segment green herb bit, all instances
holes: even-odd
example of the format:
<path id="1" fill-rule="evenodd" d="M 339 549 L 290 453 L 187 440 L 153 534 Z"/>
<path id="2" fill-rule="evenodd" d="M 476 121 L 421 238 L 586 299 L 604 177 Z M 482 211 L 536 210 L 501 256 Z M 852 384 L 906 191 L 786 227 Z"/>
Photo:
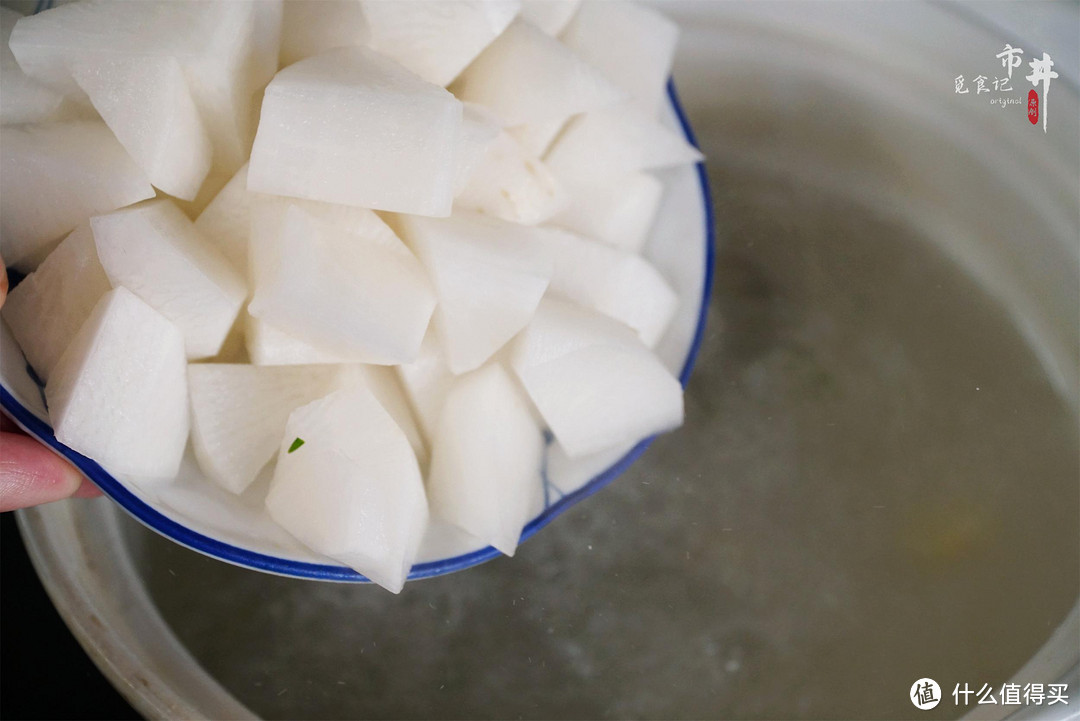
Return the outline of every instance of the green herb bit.
<path id="1" fill-rule="evenodd" d="M 298 437 L 292 442 L 287 452 L 289 455 L 304 445 L 305 441 Z"/>

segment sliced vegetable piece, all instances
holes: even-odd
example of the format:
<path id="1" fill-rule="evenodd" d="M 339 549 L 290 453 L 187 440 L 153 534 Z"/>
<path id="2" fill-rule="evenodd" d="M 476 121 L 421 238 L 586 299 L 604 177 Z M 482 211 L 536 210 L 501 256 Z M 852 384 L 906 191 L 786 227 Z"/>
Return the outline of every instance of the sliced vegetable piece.
<path id="1" fill-rule="evenodd" d="M 117 288 L 103 295 L 56 365 L 45 388 L 50 419 L 57 439 L 74 450 L 95 460 L 111 473 L 121 475 L 136 483 L 170 481 L 176 476 L 188 438 L 189 420 L 184 337 L 176 326 L 125 288 Z"/>
<path id="2" fill-rule="evenodd" d="M 98 300 L 112 288 L 99 261 L 89 224 L 83 223 L 65 238 L 40 266 L 9 293 L 0 313 L 8 324 L 26 358 L 40 378 L 47 381 L 60 357 L 90 314 Z"/>
<path id="3" fill-rule="evenodd" d="M 0 231 L 0 250 L 7 264 L 25 272 L 33 269 L 64 236 L 94 215 L 111 211 L 154 196 L 154 191 L 145 176 L 102 121 L 75 121 L 62 123 L 22 126 L 6 126 L 0 129 Z"/>
<path id="4" fill-rule="evenodd" d="M 265 92 L 258 130 L 248 170 L 248 188 L 253 191 L 383 210 L 434 216 L 448 216 L 451 207 L 457 147 L 462 121 L 462 104 L 443 88 L 424 81 L 391 60 L 364 48 L 340 48 L 297 62 L 278 73 Z"/>
<path id="5" fill-rule="evenodd" d="M 398 219 L 402 232 L 427 271 L 439 299 L 432 321 L 452 373 L 462 373 L 479 367 L 527 324 L 546 289 L 552 272 L 551 260 L 521 237 L 529 231 L 516 225 L 474 214 L 460 213 L 448 219 L 433 219 L 405 216 Z"/>
<path id="6" fill-rule="evenodd" d="M 512 367 L 547 424 L 568 455 L 577 457 L 636 440 L 677 427 L 683 420 L 683 398 L 680 384 L 629 328 L 607 317 L 560 300 L 544 299 L 530 325 L 515 340 L 511 357 Z"/>
<path id="7" fill-rule="evenodd" d="M 544 449 L 544 438 L 515 382 L 499 364 L 493 363 L 458 378 L 445 401 L 432 451 L 432 463 L 427 485 L 431 511 L 509 556 L 513 555 L 523 528 L 528 519 L 531 501 L 541 483 L 541 466 Z"/>
<path id="8" fill-rule="evenodd" d="M 291 413 L 282 440 L 266 506 L 272 518 L 293 536 L 313 550 L 348 565 L 390 591 L 400 593 L 418 550 L 428 519 L 427 501 L 418 464 L 406 436 L 369 389 L 361 385 L 334 392 Z M 287 452 L 297 437 L 305 443 L 291 453 Z"/>

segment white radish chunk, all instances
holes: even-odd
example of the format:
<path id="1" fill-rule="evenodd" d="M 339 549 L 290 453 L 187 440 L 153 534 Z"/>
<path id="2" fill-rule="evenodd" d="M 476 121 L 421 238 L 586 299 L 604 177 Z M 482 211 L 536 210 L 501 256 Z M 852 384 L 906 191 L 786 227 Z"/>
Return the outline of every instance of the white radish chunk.
<path id="1" fill-rule="evenodd" d="M 248 267 L 250 230 L 254 208 L 260 213 L 272 212 L 280 215 L 288 205 L 295 205 L 315 216 L 340 227 L 347 232 L 378 237 L 390 242 L 394 239 L 392 232 L 379 217 L 367 209 L 254 193 L 247 189 L 247 165 L 244 165 L 217 193 L 195 220 L 195 225 L 230 261 L 237 270 L 246 275 Z"/>
<path id="2" fill-rule="evenodd" d="M 237 2 L 218 0 L 211 2 L 162 2 L 143 0 L 123 3 L 95 2 L 67 4 L 20 20 L 11 36 L 11 50 L 26 73 L 60 92 L 85 101 L 86 96 L 72 76 L 71 70 L 82 62 L 93 63 L 106 56 L 176 58 L 181 64 L 193 99 L 214 146 L 214 163 L 223 172 L 233 172 L 241 165 L 249 149 L 254 130 L 256 93 L 269 81 L 276 67 L 275 22 L 280 23 L 281 1 Z M 132 116 L 153 111 L 146 102 L 127 106 Z"/>
<path id="3" fill-rule="evenodd" d="M 240 494 L 253 482 L 261 470 L 275 455 L 292 411 L 331 392 L 337 375 L 336 366 L 258 366 L 243 364 L 204 363 L 188 365 L 188 384 L 191 402 L 191 436 L 195 456 L 205 474 L 231 493 Z"/>
<path id="4" fill-rule="evenodd" d="M 572 115 L 613 105 L 625 98 L 624 93 L 558 41 L 524 21 L 519 20 L 512 23 L 459 77 L 452 88 L 457 96 L 463 100 L 487 106 L 509 126 L 563 119 Z"/>
<path id="5" fill-rule="evenodd" d="M 200 42 L 189 42 L 195 49 L 182 59 L 192 95 L 213 142 L 215 167 L 222 172 L 232 173 L 242 165 L 249 154 L 255 133 L 259 94 L 276 72 L 282 13 L 281 0 L 258 0 L 254 2 L 237 2 L 233 0 L 218 0 L 210 3 L 176 3 L 187 13 L 199 15 L 199 21 L 210 24 Z"/>
<path id="6" fill-rule="evenodd" d="M 208 358 L 217 354 L 235 321 L 247 295 L 246 284 L 227 259 L 206 240 L 187 217 L 169 200 L 161 199 L 91 218 L 90 222 L 100 261 L 112 285 L 126 287 L 174 323 L 184 333 L 188 359 Z"/>
<path id="7" fill-rule="evenodd" d="M 63 101 L 63 96 L 26 75 L 19 66 L 9 47 L 9 39 L 16 22 L 23 16 L 16 11 L 5 6 L 0 8 L 0 99 L 0 124 L 6 125 L 39 122 L 51 119 L 57 114 Z"/>
<path id="8" fill-rule="evenodd" d="M 678 306 L 678 296 L 659 272 L 647 261 L 639 256 L 554 228 L 536 229 L 535 240 L 548 254 L 555 266 L 549 289 L 574 302 L 615 319 L 635 330 L 643 343 L 650 348 L 654 347 L 667 328 Z"/>
<path id="9" fill-rule="evenodd" d="M 512 224 L 473 214 L 460 213 L 448 219 L 429 219 L 403 215 L 398 221 L 405 238 L 429 274 L 438 298 L 433 323 L 451 371 L 456 374 L 478 368 L 528 323 L 548 285 L 553 265 L 541 250 L 525 242 L 522 235 L 528 231 Z"/>
<path id="10" fill-rule="evenodd" d="M 259 91 L 270 81 L 277 66 L 270 61 L 276 54 L 276 49 L 266 38 L 256 39 L 257 30 L 266 31 L 276 18 L 280 24 L 281 0 L 260 0 L 251 3 L 220 0 L 206 14 L 213 22 L 211 33 L 206 38 L 207 47 L 184 63 L 193 98 L 214 141 L 214 164 L 223 172 L 231 173 L 241 166 L 251 150 L 258 120 L 256 111 Z"/>
<path id="11" fill-rule="evenodd" d="M 425 82 L 392 61 L 363 48 L 340 48 L 298 62 L 281 71 L 267 87 L 248 173 L 249 190 L 374 209 L 434 216 L 449 216 L 452 201 L 456 148 L 462 121 L 462 104 L 443 88 Z"/>
<path id="12" fill-rule="evenodd" d="M 504 31 L 517 14 L 520 7 L 519 0 L 410 0 L 406 2 L 386 2 L 382 0 L 364 0 L 363 7 L 369 30 L 369 44 L 372 49 L 391 58 L 429 82 L 446 87 L 486 47 Z"/>
<path id="13" fill-rule="evenodd" d="M 151 184 L 169 194 L 185 200 L 193 200 L 211 167 L 212 149 L 210 141 L 191 95 L 180 63 L 173 57 L 105 56 L 82 59 L 72 69 L 72 75 L 121 144 L 145 173 Z"/>
<path id="14" fill-rule="evenodd" d="M 304 59 L 338 47 L 359 46 L 366 42 L 368 34 L 360 0 L 285 0 L 283 25 L 280 52 L 280 66 L 285 67 Z"/>
<path id="15" fill-rule="evenodd" d="M 394 420 L 407 438 L 415 454 L 421 469 L 425 469 L 428 462 L 428 451 L 423 437 L 400 382 L 392 367 L 366 364 L 343 364 L 335 367 L 336 374 L 333 382 L 335 389 L 349 388 L 355 385 L 365 385 Z"/>
<path id="16" fill-rule="evenodd" d="M 455 173 L 453 185 L 453 192 L 456 197 L 462 192 L 484 157 L 487 149 L 500 134 L 501 125 L 496 117 L 481 106 L 467 103 L 463 107 L 463 119 L 458 141 L 458 148 L 455 165 Z"/>
<path id="17" fill-rule="evenodd" d="M 521 17 L 531 23 L 550 36 L 557 37 L 572 19 L 582 0 L 522 0 Z"/>
<path id="18" fill-rule="evenodd" d="M 100 297 L 112 288 L 98 260 L 93 237 L 88 224 L 84 223 L 66 237 L 38 267 L 10 292 L 1 312 L 26 358 L 41 379 L 47 381 L 61 355 L 88 317 Z"/>
<path id="19" fill-rule="evenodd" d="M 135 3 L 83 2 L 66 4 L 20 19 L 10 37 L 10 48 L 25 73 L 63 94 L 86 102 L 86 97 L 71 75 L 71 67 L 80 60 L 109 54 L 135 56 L 184 57 L 205 47 L 214 19 L 207 11 L 211 4 L 200 7 L 193 4 L 146 1 Z"/>
<path id="20" fill-rule="evenodd" d="M 235 270 L 246 276 L 248 263 L 248 241 L 250 233 L 251 215 L 251 194 L 247 189 L 247 165 L 245 164 L 220 190 L 198 216 L 195 221 L 195 226 L 229 261 Z"/>
<path id="21" fill-rule="evenodd" d="M 360 236 L 373 245 L 400 251 L 405 248 L 394 233 L 378 215 L 367 209 L 262 194 L 245 191 L 248 195 L 223 198 L 227 214 L 237 216 L 227 224 L 233 229 L 230 233 L 236 246 L 242 220 L 246 216 L 248 228 L 244 233 L 242 242 L 246 250 L 253 217 L 263 237 L 278 233 L 288 208 L 296 207 L 338 232 Z M 246 313 L 246 345 L 252 362 L 261 365 L 368 362 L 373 359 L 369 352 L 352 350 L 342 353 L 296 337 Z M 264 260 L 271 256 L 266 246 L 258 256 Z M 406 256 L 405 263 L 415 262 Z M 245 268 L 250 264 L 244 259 Z"/>
<path id="22" fill-rule="evenodd" d="M 413 362 L 399 365 L 395 368 L 423 434 L 429 445 L 434 441 L 440 415 L 447 395 L 455 379 L 446 362 L 439 342 L 433 329 L 425 336 L 418 356 Z"/>
<path id="23" fill-rule="evenodd" d="M 553 144 L 545 157 L 548 168 L 570 193 L 589 192 L 630 172 L 700 162 L 704 157 L 679 134 L 647 116 L 635 107 L 627 105 L 616 110 L 591 112 L 572 119 Z"/>
<path id="24" fill-rule="evenodd" d="M 253 218 L 250 266 L 255 288 L 248 312 L 292 336 L 333 354 L 387 366 L 415 359 L 435 305 L 435 295 L 420 263 L 397 237 L 370 211 L 363 211 L 375 232 L 361 234 L 348 232 L 340 225 L 315 216 L 301 205 L 286 204 L 284 212 L 259 213 Z M 351 214 L 361 213 L 358 209 L 348 209 Z"/>
<path id="25" fill-rule="evenodd" d="M 266 505 L 271 517 L 295 538 L 313 550 L 345 564 L 394 593 L 399 593 L 414 561 L 428 520 L 428 510 L 422 478 L 415 455 L 401 429 L 368 388 L 356 386 L 330 394 L 293 412 L 287 423 Z"/>
<path id="26" fill-rule="evenodd" d="M 365 238 L 376 245 L 401 249 L 401 241 L 395 233 L 379 215 L 369 209 L 258 193 L 250 193 L 251 217 L 260 228 L 268 228 L 275 223 L 279 224 L 284 221 L 286 211 L 290 208 L 298 208 L 312 218 L 337 231 Z"/>
<path id="27" fill-rule="evenodd" d="M 58 441 L 100 463 L 109 472 L 131 477 L 135 482 L 171 479 L 177 474 L 188 437 L 189 421 L 184 338 L 177 327 L 125 288 L 117 288 L 104 295 L 56 364 L 45 389 L 51 423 Z"/>
<path id="28" fill-rule="evenodd" d="M 244 337 L 246 349 L 252 364 L 269 366 L 280 365 L 337 364 L 350 362 L 349 358 L 317 347 L 295 338 L 246 312 L 244 318 Z"/>
<path id="29" fill-rule="evenodd" d="M 560 491 L 579 488 L 611 467 L 628 454 L 641 440 L 637 439 L 596 452 L 571 458 L 556 440 L 547 445 L 545 456 L 544 477 L 551 487 Z"/>
<path id="30" fill-rule="evenodd" d="M 540 159 L 527 153 L 511 135 L 504 130 L 486 148 L 470 179 L 454 202 L 455 209 L 470 210 L 519 224 L 534 225 L 545 221 L 567 206 L 569 199 L 559 183 Z"/>
<path id="31" fill-rule="evenodd" d="M 528 123 L 506 129 L 520 144 L 526 153 L 539 158 L 543 157 L 566 123 L 567 118 L 554 118 L 554 119 L 533 123 Z"/>
<path id="32" fill-rule="evenodd" d="M 531 501 L 542 481 L 541 474 L 544 439 L 515 383 L 501 365 L 493 363 L 457 379 L 445 401 L 432 451 L 432 461 L 427 486 L 431 512 L 457 526 L 509 556 L 513 555 L 530 510 Z"/>
<path id="33" fill-rule="evenodd" d="M 285 25 L 285 17 L 284 0 L 254 0 L 254 5 L 252 54 L 250 72 L 252 77 L 250 83 L 254 90 L 256 105 L 261 98 L 262 91 L 278 70 Z"/>
<path id="34" fill-rule="evenodd" d="M 0 129 L 0 241 L 0 250 L 7 264 L 24 271 L 33 269 L 62 237 L 93 215 L 111 211 L 154 196 L 154 191 L 143 173 L 105 125 L 99 121 L 72 122 L 26 126 L 7 126 Z"/>
<path id="35" fill-rule="evenodd" d="M 678 37 L 678 26 L 657 10 L 630 2 L 604 2 L 590 0 L 583 3 L 560 37 L 565 44 L 630 95 L 641 109 L 651 117 L 656 117 L 664 101 Z"/>
<path id="36" fill-rule="evenodd" d="M 599 186 L 576 192 L 572 203 L 553 217 L 550 223 L 603 242 L 631 253 L 639 253 L 647 241 L 663 195 L 663 184 L 652 175 L 642 172 L 632 172 L 617 177 Z"/>
<path id="37" fill-rule="evenodd" d="M 511 365 L 551 431 L 569 456 L 577 457 L 636 440 L 677 427 L 683 420 L 683 398 L 680 384 L 629 328 L 607 317 L 563 301 L 544 299 L 530 324 L 515 340 L 512 350 Z"/>

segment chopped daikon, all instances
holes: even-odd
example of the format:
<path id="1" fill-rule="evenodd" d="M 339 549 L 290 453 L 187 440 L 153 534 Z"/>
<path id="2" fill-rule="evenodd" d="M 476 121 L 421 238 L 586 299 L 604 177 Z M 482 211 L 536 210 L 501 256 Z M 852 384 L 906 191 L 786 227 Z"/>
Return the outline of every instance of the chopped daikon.
<path id="1" fill-rule="evenodd" d="M 25 356 L 40 378 L 47 381 L 61 355 L 85 321 L 100 297 L 110 290 L 110 283 L 100 264 L 89 224 L 83 223 L 64 239 L 35 270 L 10 292 L 0 312 L 9 325 Z"/>
<path id="2" fill-rule="evenodd" d="M 154 196 L 154 192 L 146 177 L 104 124 L 99 121 L 76 121 L 41 125 L 7 126 L 0 129 L 0 222 L 0 250 L 7 264 L 24 271 L 32 270 L 59 240 L 93 215 L 108 212 Z"/>
<path id="3" fill-rule="evenodd" d="M 517 14 L 520 7 L 520 0 L 409 0 L 405 2 L 387 2 L 383 0 L 364 0 L 363 7 L 369 31 L 369 44 L 372 49 L 395 60 L 429 82 L 442 86 L 449 84 L 479 53 L 504 31 Z"/>
<path id="4" fill-rule="evenodd" d="M 554 37 L 558 36 L 570 21 L 580 5 L 581 0 L 522 0 L 521 17 L 528 21 L 544 32 Z"/>
<path id="5" fill-rule="evenodd" d="M 561 186 L 541 160 L 530 154 L 508 133 L 504 131 L 488 144 L 465 186 L 455 199 L 454 208 L 475 211 L 497 218 L 525 225 L 533 225 L 546 221 L 567 206 L 569 199 Z"/>
<path id="6" fill-rule="evenodd" d="M 202 363 L 188 365 L 188 384 L 191 401 L 191 426 L 193 449 L 203 471 L 224 488 L 236 494 L 243 492 L 277 451 L 289 417 L 293 410 L 332 392 L 337 370 L 335 366 L 258 366 L 243 364 Z"/>
<path id="7" fill-rule="evenodd" d="M 94 65 L 110 57 L 116 61 L 138 57 L 174 58 L 181 64 L 189 90 L 213 144 L 215 164 L 225 172 L 234 172 L 243 162 L 253 136 L 256 95 L 276 71 L 276 35 L 280 32 L 281 0 L 182 2 L 143 0 L 134 3 L 86 2 L 66 4 L 18 21 L 9 44 L 23 71 L 67 96 L 84 101 L 88 99 L 71 72 L 76 68 Z M 152 102 L 157 89 L 145 83 L 140 86 L 148 94 L 136 102 L 125 103 L 124 108 L 134 119 L 157 111 Z"/>
<path id="8" fill-rule="evenodd" d="M 461 373 L 477 368 L 527 324 L 546 289 L 552 272 L 552 263 L 544 253 L 517 237 L 528 232 L 516 225 L 472 214 L 459 213 L 448 219 L 429 219 L 405 215 L 397 220 L 405 238 L 427 270 L 439 299 L 432 321 L 452 372 Z"/>
<path id="9" fill-rule="evenodd" d="M 270 516 L 294 537 L 313 550 L 348 565 L 394 593 L 400 592 L 417 553 L 429 517 L 424 487 L 416 457 L 404 433 L 368 388 L 359 385 L 338 391 L 297 409 L 290 416 L 278 452 L 276 468 L 266 503 Z"/>
<path id="10" fill-rule="evenodd" d="M 466 186 L 484 157 L 487 149 L 499 135 L 501 126 L 497 118 L 482 106 L 466 102 L 463 106 L 463 119 L 458 141 L 453 187 L 454 197 L 458 196 Z"/>
<path id="11" fill-rule="evenodd" d="M 660 340 L 678 306 L 678 296 L 659 272 L 647 261 L 639 256 L 553 228 L 536 229 L 535 242 L 547 253 L 555 267 L 550 286 L 551 291 L 585 307 L 598 311 L 625 324 L 636 331 L 644 344 L 651 348 Z"/>
<path id="12" fill-rule="evenodd" d="M 614 110 L 603 110 L 583 114 L 571 120 L 555 141 L 545 157 L 547 166 L 559 181 L 572 193 L 589 192 L 630 172 L 699 162 L 703 156 L 679 134 L 651 118 L 634 106 L 627 105 Z"/>
<path id="13" fill-rule="evenodd" d="M 550 223 L 633 253 L 640 252 L 647 238 L 660 205 L 663 194 L 663 185 L 657 178 L 645 172 L 635 171 L 614 178 L 594 188 L 581 189 L 575 194 L 571 203 L 552 218 Z"/>
<path id="14" fill-rule="evenodd" d="M 434 440 L 444 401 L 455 377 L 447 364 L 440 344 L 433 329 L 428 331 L 422 343 L 418 356 L 414 361 L 396 366 L 396 370 L 424 436 L 430 445 Z"/>
<path id="15" fill-rule="evenodd" d="M 334 354 L 366 362 L 391 365 L 415 359 L 437 300 L 421 264 L 391 231 L 367 210 L 380 234 L 361 234 L 344 231 L 340 226 L 315 216 L 302 206 L 289 204 L 282 213 L 268 212 L 253 218 L 250 265 L 254 286 L 248 313 L 298 339 Z"/>
<path id="16" fill-rule="evenodd" d="M 457 143 L 462 121 L 462 103 L 441 87 L 423 81 L 393 61 L 362 48 L 339 48 L 295 63 L 280 72 L 267 87 L 248 172 L 248 188 L 253 191 L 390 211 L 436 216 L 448 216 L 451 207 Z"/>
<path id="17" fill-rule="evenodd" d="M 588 0 L 582 4 L 561 35 L 564 43 L 631 96 L 649 117 L 656 117 L 664 99 L 678 37 L 678 26 L 656 10 L 633 2 L 607 2 Z"/>
<path id="18" fill-rule="evenodd" d="M 518 141 L 525 152 L 535 157 L 542 158 L 567 122 L 567 118 L 560 117 L 535 123 L 527 123 L 506 129 L 510 134 Z"/>
<path id="19" fill-rule="evenodd" d="M 22 16 L 13 9 L 3 6 L 0 10 L 0 96 L 3 100 L 0 104 L 0 125 L 16 124 L 45 121 L 53 118 L 61 108 L 63 96 L 26 75 L 19 66 L 9 47 L 9 39 L 15 24 Z"/>
<path id="20" fill-rule="evenodd" d="M 189 431 L 188 399 L 183 335 L 176 326 L 124 287 L 105 293 L 54 367 L 44 390 L 55 435 L 60 442 L 100 463 L 107 471 L 129 477 L 135 482 L 171 480 L 177 474 Z"/>
<path id="21" fill-rule="evenodd" d="M 458 526 L 507 555 L 513 555 L 530 509 L 530 502 L 541 482 L 540 472 L 544 447 L 544 438 L 517 386 L 501 365 L 493 363 L 457 379 L 446 398 L 433 444 L 428 489 L 431 512 Z"/>
<path id="22" fill-rule="evenodd" d="M 451 88 L 460 99 L 487 106 L 509 126 L 563 119 L 575 114 L 607 107 L 625 98 L 625 94 L 561 43 L 524 21 L 516 20 L 460 75 Z"/>
<path id="23" fill-rule="evenodd" d="M 411 446 L 422 470 L 426 469 L 428 461 L 428 453 L 425 441 L 416 421 L 411 407 L 396 373 L 391 367 L 366 364 L 344 364 L 337 366 L 333 382 L 335 389 L 349 388 L 354 385 L 365 385 L 394 420 L 405 435 Z"/>
<path id="24" fill-rule="evenodd" d="M 353 362 L 349 357 L 327 351 L 295 338 L 244 311 L 243 325 L 245 347 L 251 362 L 256 365 L 289 365 L 336 364 Z"/>
<path id="25" fill-rule="evenodd" d="M 563 301 L 544 299 L 529 326 L 515 339 L 511 359 L 512 367 L 557 440 L 571 457 L 588 454 L 674 428 L 681 424 L 683 416 L 682 388 L 678 382 L 629 327 L 607 317 Z"/>
<path id="26" fill-rule="evenodd" d="M 178 326 L 184 334 L 188 357 L 192 359 L 212 357 L 217 354 L 235 321 L 247 295 L 246 283 L 224 256 L 207 241 L 188 218 L 169 200 L 161 199 L 91 218 L 90 222 L 101 264 L 113 285 L 126 287 Z"/>
<path id="27" fill-rule="evenodd" d="M 79 60 L 72 69 L 72 75 L 116 137 L 143 171 L 154 186 L 169 194 L 185 200 L 194 199 L 211 166 L 212 146 L 190 92 L 180 63 L 173 57 L 137 57 L 122 55 Z"/>
<path id="28" fill-rule="evenodd" d="M 196 227 L 229 261 L 236 270 L 246 276 L 248 263 L 248 242 L 251 220 L 251 195 L 247 188 L 247 167 L 245 164 L 220 190 L 198 216 L 194 223 Z"/>

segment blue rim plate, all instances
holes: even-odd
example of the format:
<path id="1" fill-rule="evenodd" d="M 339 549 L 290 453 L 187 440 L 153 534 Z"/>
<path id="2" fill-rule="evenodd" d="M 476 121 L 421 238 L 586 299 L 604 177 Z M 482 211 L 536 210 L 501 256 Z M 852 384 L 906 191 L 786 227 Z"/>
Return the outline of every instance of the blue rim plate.
<path id="1" fill-rule="evenodd" d="M 108 496 L 146 526 L 182 545 L 215 558 L 255 570 L 297 578 L 346 582 L 368 582 L 367 578 L 348 567 L 287 559 L 261 553 L 230 544 L 197 532 L 166 516 L 135 495 L 93 460 L 65 446 L 56 439 L 51 427 L 20 403 L 6 387 L 0 384 L 0 406 L 25 430 L 72 463 Z M 679 376 L 682 386 L 686 386 L 702 341 L 712 286 L 715 236 L 711 198 L 704 162 L 695 167 L 704 205 L 705 271 L 699 312 L 691 344 Z M 524 527 L 520 541 L 524 542 L 570 507 L 608 485 L 637 459 L 654 439 L 655 435 L 639 442 L 619 460 L 576 490 L 563 496 L 548 506 Z M 501 555 L 499 551 L 489 546 L 469 553 L 414 565 L 408 577 L 412 580 L 431 577 L 465 569 Z M 667 92 L 679 124 L 687 140 L 697 148 L 697 142 L 678 99 L 673 82 L 669 81 Z"/>

